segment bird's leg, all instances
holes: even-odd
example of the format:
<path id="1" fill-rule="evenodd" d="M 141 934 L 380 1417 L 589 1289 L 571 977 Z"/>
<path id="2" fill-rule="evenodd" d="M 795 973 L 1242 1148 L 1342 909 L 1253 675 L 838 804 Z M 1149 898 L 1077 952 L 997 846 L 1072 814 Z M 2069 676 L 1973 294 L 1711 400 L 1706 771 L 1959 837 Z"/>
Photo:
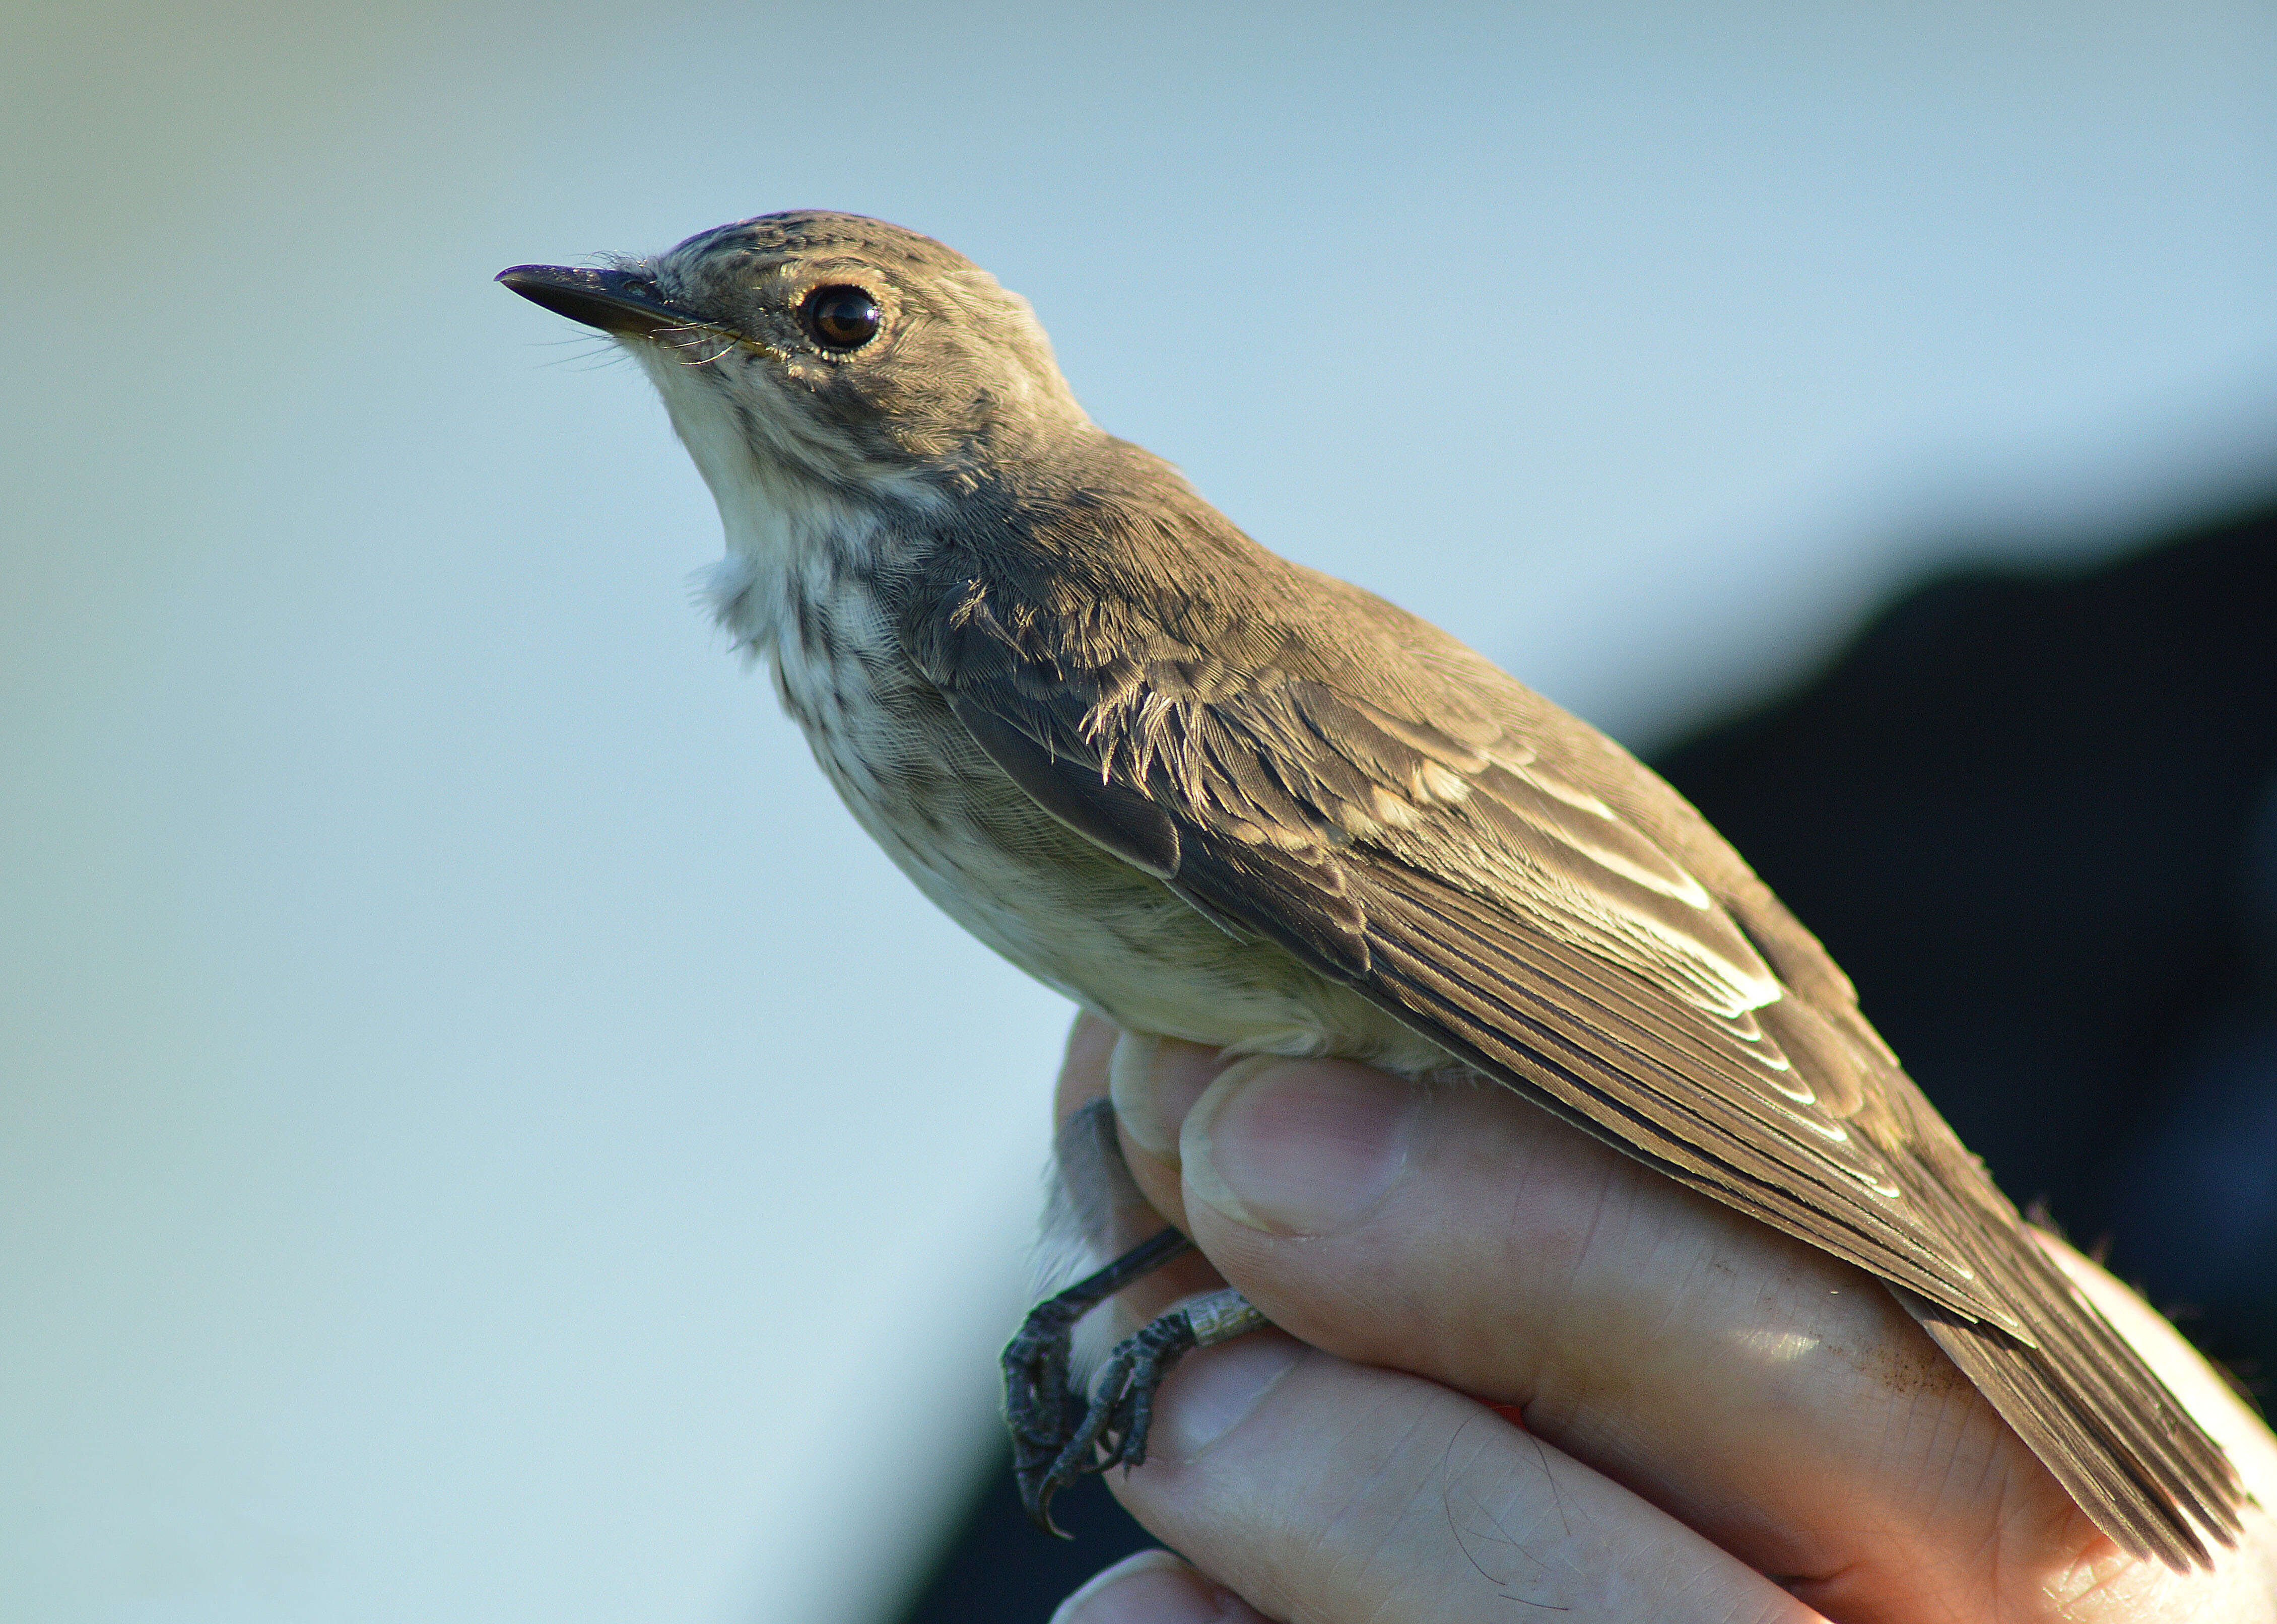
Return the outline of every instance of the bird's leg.
<path id="1" fill-rule="evenodd" d="M 1016 1476 L 1024 1504 L 1035 1522 L 1051 1533 L 1062 1534 L 1049 1519 L 1049 1502 L 1057 1491 L 1087 1471 L 1102 1470 L 1104 1466 L 1081 1464 L 1111 1417 L 1098 1401 L 1088 1406 L 1070 1378 L 1074 1326 L 1092 1308 L 1192 1247 L 1192 1241 L 1175 1229 L 1166 1229 L 1104 1267 L 1041 1302 L 1032 1310 L 1002 1354 L 1006 1417 L 1013 1441 Z M 1127 1349 L 1176 1314 L 1164 1316 L 1116 1350 L 1108 1369 L 1120 1369 Z"/>
<path id="2" fill-rule="evenodd" d="M 1190 1300 L 1157 1317 L 1114 1349 L 1097 1382 L 1088 1410 L 1057 1457 L 1032 1482 L 1024 1474 L 1020 1490 L 1032 1516 L 1047 1529 L 1049 1497 L 1081 1476 L 1120 1464 L 1129 1468 L 1144 1463 L 1155 1392 L 1174 1365 L 1186 1352 L 1215 1345 L 1265 1327 L 1270 1323 L 1238 1290 L 1228 1287 Z"/>
<path id="3" fill-rule="evenodd" d="M 1175 1229 L 1166 1229 L 1063 1290 L 1050 1294 L 1032 1311 L 1003 1354 L 1006 1415 L 1014 1444 L 1016 1476 L 1024 1504 L 1038 1525 L 1057 1535 L 1048 1513 L 1053 1495 L 1081 1476 L 1121 1462 L 1134 1466 L 1143 1461 L 1155 1388 L 1179 1356 L 1266 1323 L 1245 1299 L 1229 1289 L 1191 1300 L 1160 1317 L 1112 1351 L 1097 1382 L 1084 1381 L 1074 1353 L 1075 1329 L 1090 1309 L 1192 1247 Z M 1045 1217 L 1044 1255 L 1058 1250 L 1093 1258 L 1109 1254 L 1117 1237 L 1159 1218 L 1147 1205 L 1122 1155 L 1112 1105 L 1102 1097 L 1078 1109 L 1062 1125 L 1055 1140 L 1055 1177 Z"/>

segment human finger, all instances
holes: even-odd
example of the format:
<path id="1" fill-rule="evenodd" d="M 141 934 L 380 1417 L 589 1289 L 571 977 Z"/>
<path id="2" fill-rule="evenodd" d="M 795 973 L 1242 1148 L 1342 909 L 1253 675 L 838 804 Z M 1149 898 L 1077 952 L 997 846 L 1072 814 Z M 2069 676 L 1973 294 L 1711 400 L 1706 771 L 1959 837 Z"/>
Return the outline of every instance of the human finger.
<path id="1" fill-rule="evenodd" d="M 1054 1614 L 1049 1624 L 1270 1624 L 1245 1601 L 1167 1550 L 1143 1551 L 1105 1570 L 1069 1597 Z"/>
<path id="2" fill-rule="evenodd" d="M 1444 1387 L 1401 1373 L 1358 1366 L 1267 1331 L 1187 1359 L 1161 1389 L 1146 1464 L 1109 1478 L 1111 1489 L 1144 1524 L 1267 1617 L 1326 1624 L 1470 1624 L 1477 1619 L 1568 1613 L 1611 1624 L 1809 1624 L 1821 1615 L 1641 1498 Z M 1187 1614 L 1131 1613 L 1130 1624 L 1184 1624 Z"/>
<path id="3" fill-rule="evenodd" d="M 1182 1176 L 1180 1202 L 1191 1232 L 1218 1268 L 1279 1325 L 1348 1359 L 1415 1371 L 1482 1398 L 1521 1405 L 1529 1429 L 1611 1475 L 1822 1608 L 1859 1620 L 1987 1615 L 2100 1602 L 2173 1577 L 2121 1557 L 1878 1282 L 1689 1191 L 1491 1086 L 1420 1087 L 1350 1063 L 1248 1060 L 1220 1069 L 1174 1129 L 1120 1048 L 1110 1064 L 1126 1139 Z M 1169 1054 L 1173 1094 L 1192 1087 L 1191 1046 L 1154 1046 Z"/>

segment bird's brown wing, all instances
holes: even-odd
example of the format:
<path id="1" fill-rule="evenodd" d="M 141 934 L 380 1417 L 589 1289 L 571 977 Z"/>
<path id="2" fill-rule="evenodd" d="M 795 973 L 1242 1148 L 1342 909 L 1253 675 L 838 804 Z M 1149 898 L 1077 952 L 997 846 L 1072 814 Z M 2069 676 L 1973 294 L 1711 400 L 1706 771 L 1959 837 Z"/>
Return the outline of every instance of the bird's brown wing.
<path id="1" fill-rule="evenodd" d="M 2099 1524 L 2130 1550 L 2181 1565 L 2207 1559 L 2196 1523 L 2228 1540 L 2240 1491 L 2225 1458 L 2024 1232 L 2014 1210 L 1928 1105 L 1860 1015 L 1847 980 L 1707 823 L 1655 774 L 1433 628 L 1354 588 L 1275 560 L 1283 617 L 1169 628 L 1123 603 L 1035 601 L 976 576 L 908 629 L 911 652 L 986 754 L 1062 821 L 1166 882 L 1207 914 L 1274 940 L 1315 971 L 1352 986 L 1451 1052 L 1679 1181 L 1873 1272 L 1892 1286 Z"/>

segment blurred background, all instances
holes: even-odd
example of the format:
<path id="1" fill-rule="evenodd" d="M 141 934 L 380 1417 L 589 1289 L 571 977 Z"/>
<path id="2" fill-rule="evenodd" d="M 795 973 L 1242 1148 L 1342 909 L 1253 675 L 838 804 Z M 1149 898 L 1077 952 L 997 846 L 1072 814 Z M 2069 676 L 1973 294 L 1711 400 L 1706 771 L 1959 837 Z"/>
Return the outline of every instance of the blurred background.
<path id="1" fill-rule="evenodd" d="M 0 1612 L 42 1621 L 880 1620 L 911 1605 L 994 1454 L 994 1350 L 1017 1313 L 1064 1008 L 936 918 L 834 804 L 771 695 L 690 606 L 687 581 L 720 547 L 710 501 L 634 369 L 488 280 L 505 264 L 659 247 L 724 219 L 797 204 L 872 212 L 940 236 L 1033 300 L 1093 416 L 1168 456 L 1260 541 L 1405 603 L 1672 768 L 1876 991 L 1961 933 L 1837 939 L 1834 892 L 1759 850 L 1738 785 L 1817 740 L 1816 785 L 1854 782 L 1858 737 L 1921 741 L 1948 714 L 1766 709 L 1873 624 L 1963 708 L 2018 680 L 1876 610 L 1925 578 L 2062 580 L 2277 491 L 2277 15 L 2245 3 L 1335 8 L 434 4 L 159 6 L 18 0 L 0 19 L 0 205 L 15 255 L 0 458 Z M 2130 650 L 2267 649 L 2221 576 L 2151 628 L 2123 570 L 2066 645 L 2087 670 Z M 2159 714 L 2063 736 L 2059 821 L 2114 774 L 2144 782 Z M 2269 757 L 2241 745 L 2201 866 L 2247 896 L 2246 835 Z M 2259 725 L 2250 662 L 2185 691 L 2190 715 Z M 2221 1117 L 2140 1147 L 2187 1169 Z M 2020 1198 L 2062 1186 L 2043 1172 L 1980 1142 Z M 2207 1041 L 2212 1098 L 2261 1050 Z M 2215 553 L 2250 574 L 2273 545 L 2249 523 Z M 1896 1041 L 1974 1053 L 1956 1021 Z"/>

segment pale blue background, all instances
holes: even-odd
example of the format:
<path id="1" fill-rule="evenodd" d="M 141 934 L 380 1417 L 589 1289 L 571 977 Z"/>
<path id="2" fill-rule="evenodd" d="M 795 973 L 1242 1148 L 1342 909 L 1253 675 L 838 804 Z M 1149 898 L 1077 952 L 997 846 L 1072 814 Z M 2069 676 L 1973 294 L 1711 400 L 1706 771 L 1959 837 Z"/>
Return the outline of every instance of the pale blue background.
<path id="1" fill-rule="evenodd" d="M 0 402 L 0 1615 L 42 1623 L 858 1620 L 897 1595 L 948 1509 L 944 1484 L 986 1446 L 993 1346 L 1013 1313 L 1062 1008 L 934 918 L 830 800 L 795 735 L 687 601 L 686 577 L 718 551 L 711 505 L 637 374 L 487 281 L 504 264 L 657 247 L 727 217 L 800 203 L 876 212 L 942 236 L 1032 297 L 1093 416 L 1169 456 L 1260 539 L 1435 616 L 1580 712 L 1646 744 L 1794 671 L 1893 581 L 1977 545 L 2075 553 L 2263 480 L 2277 438 L 2277 33 L 2266 6 L 2209 3 L 1508 6 L 1456 12 L 854 6 L 17 4 L 0 24 L 7 388 Z"/>

